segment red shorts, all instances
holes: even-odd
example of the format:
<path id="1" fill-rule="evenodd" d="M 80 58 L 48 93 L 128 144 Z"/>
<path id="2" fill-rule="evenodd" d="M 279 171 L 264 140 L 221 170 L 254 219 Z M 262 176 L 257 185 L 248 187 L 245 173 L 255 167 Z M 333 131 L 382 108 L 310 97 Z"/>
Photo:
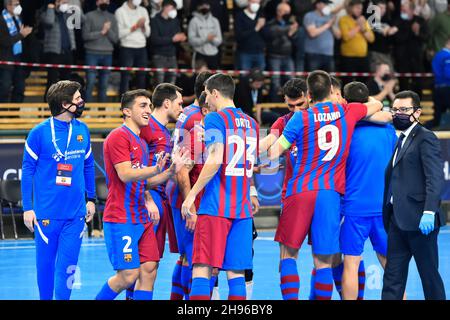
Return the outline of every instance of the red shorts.
<path id="1" fill-rule="evenodd" d="M 166 237 L 166 233 L 168 234 L 169 242 L 169 248 L 171 253 L 179 253 L 178 248 L 177 241 L 175 233 L 173 219 L 170 204 L 168 200 L 162 200 L 161 204 L 164 211 L 163 214 L 160 214 L 161 219 L 160 219 L 158 228 L 156 232 L 156 237 L 158 245 L 158 250 L 162 259 L 164 253 Z"/>
<path id="2" fill-rule="evenodd" d="M 138 247 L 140 262 L 142 264 L 146 262 L 153 261 L 158 262 L 160 259 L 159 251 L 157 245 L 156 237 L 153 228 L 153 223 L 146 223 L 144 226 L 145 230 L 140 239 L 138 245 Z"/>
<path id="3" fill-rule="evenodd" d="M 284 201 L 279 222 L 275 236 L 275 241 L 276 241 L 292 248 L 299 249 L 304 241 L 309 231 L 314 213 L 318 191 L 308 191 L 289 196 Z"/>
<path id="4" fill-rule="evenodd" d="M 218 268 L 225 270 L 241 270 L 252 269 L 252 219 L 230 219 L 222 217 L 203 215 L 199 215 L 196 226 L 194 236 L 192 264 L 203 264 Z"/>

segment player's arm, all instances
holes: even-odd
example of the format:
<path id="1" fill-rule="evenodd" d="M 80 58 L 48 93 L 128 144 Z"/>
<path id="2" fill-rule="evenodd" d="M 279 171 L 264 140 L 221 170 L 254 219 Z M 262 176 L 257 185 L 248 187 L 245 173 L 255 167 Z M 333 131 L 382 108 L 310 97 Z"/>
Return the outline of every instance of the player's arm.
<path id="1" fill-rule="evenodd" d="M 33 179 L 35 174 L 40 152 L 40 140 L 37 136 L 38 131 L 32 130 L 25 144 L 25 148 L 23 157 L 22 170 L 21 190 L 24 214 L 24 223 L 28 229 L 32 232 L 34 232 L 34 226 L 37 222 L 36 216 L 33 207 L 32 197 L 33 191 Z"/>
<path id="2" fill-rule="evenodd" d="M 88 138 L 88 144 L 87 149 L 85 154 L 84 165 L 84 172 L 85 188 L 87 197 L 86 212 L 87 210 L 86 221 L 89 223 L 92 219 L 95 213 L 95 203 L 96 199 L 95 182 L 95 171 L 94 158 L 88 129 L 86 126 L 86 130 Z"/>
<path id="3" fill-rule="evenodd" d="M 173 170 L 172 166 L 161 173 L 147 179 L 147 189 L 150 189 L 156 186 L 163 184 L 173 177 Z"/>
<path id="4" fill-rule="evenodd" d="M 365 118 L 365 120 L 375 123 L 385 124 L 387 123 L 391 123 L 392 121 L 392 115 L 390 112 L 384 111 L 379 111 L 370 116 Z"/>
<path id="5" fill-rule="evenodd" d="M 265 137 L 261 140 L 259 142 L 259 151 L 258 149 L 259 154 L 265 153 L 276 141 L 277 140 L 277 136 L 275 134 L 271 133 Z"/>
<path id="6" fill-rule="evenodd" d="M 177 173 L 176 177 L 179 189 L 184 200 L 186 198 L 189 193 L 191 189 L 191 185 L 189 175 L 189 168 L 185 167 L 184 167 L 180 169 L 181 170 Z"/>
<path id="7" fill-rule="evenodd" d="M 366 120 L 369 117 L 382 110 L 383 104 L 379 101 L 373 98 L 374 97 L 369 97 L 369 101 L 368 102 L 364 104 L 367 108 Z"/>
<path id="8" fill-rule="evenodd" d="M 271 161 L 278 159 L 291 145 L 291 144 L 286 138 L 283 134 L 276 141 L 269 149 L 268 154 L 268 159 Z"/>
<path id="9" fill-rule="evenodd" d="M 207 185 L 220 169 L 222 163 L 224 151 L 224 143 L 215 143 L 208 146 L 208 156 L 202 169 L 197 181 L 187 195 L 183 203 L 182 208 L 182 212 L 183 216 L 187 217 L 191 215 L 190 210 L 194 202 L 196 197 L 201 190 Z"/>
<path id="10" fill-rule="evenodd" d="M 146 167 L 138 169 L 133 169 L 131 165 L 131 161 L 127 161 L 115 164 L 114 166 L 121 181 L 125 183 L 136 181 L 144 180 L 149 178 L 162 172 L 162 168 L 167 160 L 168 155 L 160 158 L 155 166 L 150 167 Z"/>

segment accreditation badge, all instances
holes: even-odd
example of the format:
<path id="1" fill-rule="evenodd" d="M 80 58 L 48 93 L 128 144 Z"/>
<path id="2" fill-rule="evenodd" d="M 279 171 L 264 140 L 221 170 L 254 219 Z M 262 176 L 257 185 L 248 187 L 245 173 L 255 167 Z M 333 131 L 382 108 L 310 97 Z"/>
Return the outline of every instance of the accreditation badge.
<path id="1" fill-rule="evenodd" d="M 70 164 L 66 164 L 59 163 L 57 166 L 56 185 L 65 186 L 71 186 L 72 178 L 73 166 Z"/>

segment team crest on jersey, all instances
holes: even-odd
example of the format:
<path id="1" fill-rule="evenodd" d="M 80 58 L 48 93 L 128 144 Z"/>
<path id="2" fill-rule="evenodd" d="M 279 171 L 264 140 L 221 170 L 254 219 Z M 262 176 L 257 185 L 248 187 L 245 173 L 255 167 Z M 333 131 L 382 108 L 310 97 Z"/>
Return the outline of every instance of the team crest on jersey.
<path id="1" fill-rule="evenodd" d="M 297 157 L 298 151 L 298 150 L 297 146 L 294 146 L 292 147 L 290 153 L 291 151 L 292 156 Z"/>
<path id="2" fill-rule="evenodd" d="M 42 224 L 45 228 L 46 227 L 50 224 L 50 220 L 42 220 Z"/>
<path id="3" fill-rule="evenodd" d="M 132 254 L 124 254 L 124 261 L 128 263 L 131 262 L 132 262 Z"/>
<path id="4" fill-rule="evenodd" d="M 83 139 L 83 135 L 78 135 L 77 137 L 77 141 L 81 143 L 82 141 L 83 143 L 84 137 Z"/>

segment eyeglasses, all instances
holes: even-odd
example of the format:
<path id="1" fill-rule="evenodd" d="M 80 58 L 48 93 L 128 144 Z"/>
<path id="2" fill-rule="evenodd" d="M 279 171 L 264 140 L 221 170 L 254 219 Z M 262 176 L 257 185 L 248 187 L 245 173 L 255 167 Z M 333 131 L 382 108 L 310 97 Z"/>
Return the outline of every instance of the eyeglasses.
<path id="1" fill-rule="evenodd" d="M 393 114 L 400 112 L 401 113 L 406 113 L 410 110 L 415 108 L 413 107 L 401 107 L 397 108 L 391 108 L 390 112 Z"/>

